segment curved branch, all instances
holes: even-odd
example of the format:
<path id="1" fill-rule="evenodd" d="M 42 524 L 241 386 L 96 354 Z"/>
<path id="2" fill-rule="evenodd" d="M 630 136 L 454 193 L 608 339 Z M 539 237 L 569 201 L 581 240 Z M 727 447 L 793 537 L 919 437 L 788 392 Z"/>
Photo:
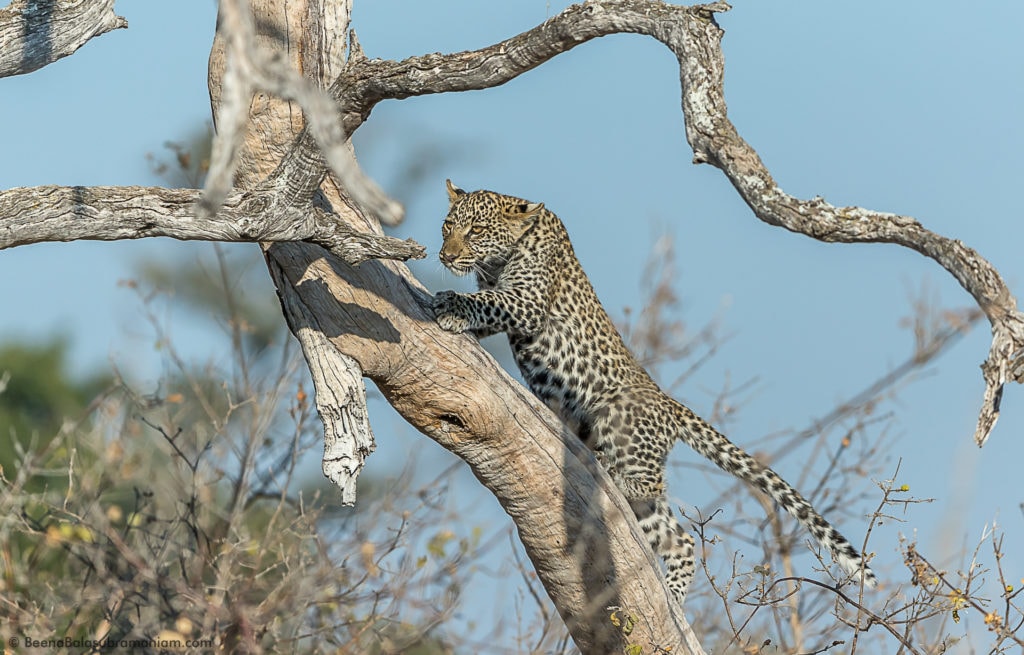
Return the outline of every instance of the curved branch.
<path id="1" fill-rule="evenodd" d="M 416 242 L 366 232 L 350 227 L 337 216 L 320 209 L 284 209 L 265 193 L 233 194 L 227 198 L 221 212 L 214 219 L 195 210 L 202 191 L 191 189 L 170 189 L 159 187 L 123 187 L 109 186 L 81 187 L 41 186 L 0 190 L 0 249 L 41 242 L 85 240 L 119 240 L 161 236 L 184 240 L 243 242 L 311 241 L 327 248 L 352 265 L 374 258 L 406 259 L 423 257 L 426 251 Z"/>
<path id="2" fill-rule="evenodd" d="M 689 20 L 682 25 L 685 29 L 668 33 L 663 41 L 679 58 L 687 138 L 694 150 L 696 163 L 709 163 L 721 169 L 757 217 L 767 223 L 826 242 L 855 243 L 891 243 L 909 248 L 933 260 L 949 272 L 974 299 L 990 321 L 993 337 L 988 359 L 981 365 L 986 386 L 974 438 L 978 446 L 983 446 L 997 421 L 1003 385 L 1008 381 L 1024 382 L 1024 315 L 1018 310 L 1016 300 L 995 268 L 974 250 L 959 241 L 931 232 L 911 217 L 854 207 L 836 207 L 819 198 L 804 201 L 787 194 L 777 185 L 753 148 L 742 139 L 727 116 L 724 94 L 724 58 L 720 45 L 723 32 L 713 21 Z"/>
<path id="3" fill-rule="evenodd" d="M 346 71 L 331 87 L 332 93 L 340 100 L 345 111 L 345 127 L 350 133 L 363 122 L 377 102 L 387 99 L 400 99 L 429 94 L 485 89 L 498 86 L 589 40 L 616 33 L 636 33 L 654 35 L 666 20 L 678 20 L 702 9 L 638 0 L 600 0 L 574 5 L 532 29 L 493 45 L 478 50 L 449 54 L 431 54 L 409 58 L 399 62 L 368 58 L 356 49 Z M 714 8 L 723 11 L 729 6 L 721 3 Z"/>
<path id="4" fill-rule="evenodd" d="M 255 21 L 247 2 L 243 0 L 221 0 L 219 14 L 220 24 L 218 29 L 225 43 L 226 65 L 222 78 L 222 103 L 217 111 L 218 132 L 214 140 L 210 169 L 200 207 L 203 213 L 215 214 L 231 189 L 248 119 L 248 107 L 256 88 L 296 103 L 302 108 L 306 123 L 303 135 L 314 139 L 300 139 L 297 149 L 300 155 L 294 167 L 283 166 L 263 184 L 286 192 L 294 187 L 289 177 L 310 178 L 307 168 L 321 172 L 324 160 L 354 200 L 385 224 L 398 224 L 405 213 L 402 205 L 387 196 L 374 181 L 364 174 L 353 156 L 336 104 L 331 96 L 297 71 L 282 54 L 257 47 Z M 305 187 L 305 198 L 289 194 L 281 198 L 284 204 L 295 206 L 309 202 L 323 174 L 316 176 L 316 187 Z"/>
<path id="5" fill-rule="evenodd" d="M 535 28 L 487 48 L 446 55 L 436 54 L 414 57 L 399 62 L 367 59 L 359 51 L 332 89 L 345 108 L 346 129 L 350 132 L 366 119 L 375 104 L 385 99 L 401 99 L 419 95 L 489 88 L 504 83 L 585 41 L 615 33 L 636 33 L 651 36 L 666 45 L 679 59 L 686 137 L 694 151 L 694 163 L 709 163 L 723 171 L 759 220 L 826 242 L 861 243 L 893 243 L 920 252 L 946 269 L 972 295 L 992 325 L 993 340 L 988 359 L 982 366 L 986 389 L 975 435 L 978 446 L 983 445 L 997 420 L 1003 384 L 1008 381 L 1024 382 L 1024 314 L 1017 310 L 1016 300 L 993 265 L 961 242 L 928 231 L 914 218 L 855 207 L 836 208 L 819 198 L 803 201 L 780 190 L 754 149 L 742 139 L 728 118 L 724 94 L 724 59 L 720 45 L 723 32 L 712 16 L 731 8 L 725 2 L 687 7 L 636 0 L 592 0 L 569 8 Z"/>
<path id="6" fill-rule="evenodd" d="M 72 54 L 89 40 L 115 29 L 127 28 L 127 21 L 113 12 L 114 0 L 12 0 L 9 6 L 0 10 L 0 77 L 29 73 Z"/>
<path id="7" fill-rule="evenodd" d="M 644 28 L 649 31 L 655 28 L 664 7 L 644 0 L 632 0 L 627 2 L 593 3 L 572 6 L 540 26 L 494 45 L 478 50 L 446 55 L 434 54 L 409 58 L 400 62 L 366 58 L 354 31 L 350 35 L 351 53 L 344 71 L 331 85 L 329 91 L 341 108 L 343 130 L 350 134 L 360 127 L 378 102 L 388 99 L 401 99 L 428 94 L 486 89 L 498 86 L 542 64 L 555 56 L 591 39 L 622 31 L 644 31 L 638 27 L 630 27 L 634 22 L 646 17 Z M 288 179 L 286 191 L 291 198 L 307 197 L 320 187 L 325 174 L 323 161 L 316 147 L 316 142 L 307 127 L 271 177 Z M 604 4 L 620 6 L 632 12 L 624 22 L 605 10 Z M 686 7 L 669 7 L 673 10 L 686 10 Z"/>

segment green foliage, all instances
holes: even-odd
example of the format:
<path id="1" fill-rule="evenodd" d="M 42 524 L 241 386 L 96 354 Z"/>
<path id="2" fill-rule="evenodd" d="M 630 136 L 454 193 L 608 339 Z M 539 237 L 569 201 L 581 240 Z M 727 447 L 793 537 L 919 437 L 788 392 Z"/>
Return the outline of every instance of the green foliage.
<path id="1" fill-rule="evenodd" d="M 16 463 L 17 453 L 32 449 L 45 450 L 66 423 L 86 420 L 89 403 L 112 384 L 110 375 L 95 374 L 82 379 L 73 379 L 68 373 L 68 341 L 63 338 L 53 338 L 43 343 L 12 342 L 0 345 L 0 445 L 0 470 L 11 471 Z M 60 479 L 53 479 L 52 484 L 61 484 Z"/>
<path id="2" fill-rule="evenodd" d="M 55 338 L 43 343 L 9 343 L 0 345 L 0 375 L 6 379 L 6 386 L 0 394 L 0 424 L 13 432 L 30 433 L 34 430 L 45 434 L 57 431 L 67 416 L 80 416 L 90 400 L 110 384 L 110 375 L 95 375 L 82 380 L 72 380 L 67 371 L 68 341 L 63 338 Z"/>

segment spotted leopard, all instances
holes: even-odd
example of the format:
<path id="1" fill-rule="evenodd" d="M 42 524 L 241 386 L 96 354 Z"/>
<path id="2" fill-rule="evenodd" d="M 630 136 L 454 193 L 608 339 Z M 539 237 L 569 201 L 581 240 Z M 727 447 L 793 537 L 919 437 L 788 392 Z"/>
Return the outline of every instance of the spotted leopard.
<path id="1" fill-rule="evenodd" d="M 480 290 L 475 293 L 438 292 L 433 304 L 439 326 L 450 332 L 469 331 L 480 337 L 505 331 L 519 369 L 532 391 L 555 411 L 599 459 L 630 504 L 649 543 L 665 564 L 667 584 L 681 605 L 695 570 L 694 541 L 674 516 L 667 500 L 664 478 L 668 451 L 679 438 L 720 467 L 766 493 L 800 522 L 846 571 L 872 586 L 876 580 L 861 554 L 794 489 L 772 470 L 765 467 L 683 405 L 665 394 L 631 354 L 600 302 L 575 254 L 562 221 L 542 204 L 488 191 L 465 192 L 448 182 L 450 209 L 442 228 L 441 263 L 457 275 L 475 273 Z"/>

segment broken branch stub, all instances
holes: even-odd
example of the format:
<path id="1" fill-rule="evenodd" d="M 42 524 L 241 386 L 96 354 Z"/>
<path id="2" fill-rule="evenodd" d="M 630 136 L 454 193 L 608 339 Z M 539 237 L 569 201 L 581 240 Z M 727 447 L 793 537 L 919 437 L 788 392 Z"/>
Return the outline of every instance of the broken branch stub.
<path id="1" fill-rule="evenodd" d="M 296 333 L 311 371 L 315 392 L 316 406 L 324 427 L 324 449 L 322 468 L 324 475 L 341 490 L 342 505 L 353 506 L 356 500 L 358 475 L 367 456 L 375 450 L 375 440 L 369 424 L 365 388 L 361 369 L 356 361 L 337 350 L 322 333 L 314 329 L 302 328 Z"/>
<path id="2" fill-rule="evenodd" d="M 268 256 L 267 263 L 280 298 L 284 315 L 291 331 L 299 342 L 310 371 L 314 389 L 315 402 L 324 430 L 324 450 L 322 469 L 325 476 L 340 489 L 342 505 L 353 506 L 357 495 L 357 479 L 366 459 L 375 449 L 375 440 L 369 423 L 363 372 L 356 360 L 341 352 L 319 328 L 313 311 L 304 304 L 301 297 L 290 290 L 287 276 L 274 259 Z"/>

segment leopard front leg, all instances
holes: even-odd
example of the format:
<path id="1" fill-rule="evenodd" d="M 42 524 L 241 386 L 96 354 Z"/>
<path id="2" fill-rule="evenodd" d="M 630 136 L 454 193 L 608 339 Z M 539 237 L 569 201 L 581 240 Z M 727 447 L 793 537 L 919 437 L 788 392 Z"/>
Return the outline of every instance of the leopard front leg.
<path id="1" fill-rule="evenodd" d="M 459 333 L 468 331 L 478 338 L 487 337 L 503 330 L 499 327 L 492 325 L 485 318 L 481 319 L 481 311 L 486 316 L 486 307 L 480 307 L 474 297 L 478 294 L 464 294 L 447 290 L 438 292 L 434 297 L 433 306 L 435 317 L 440 327 L 448 332 Z"/>
<path id="2" fill-rule="evenodd" d="M 470 327 L 470 322 L 463 314 L 464 308 L 460 302 L 461 294 L 448 290 L 437 292 L 433 300 L 433 309 L 435 313 L 435 318 L 439 326 L 446 331 L 456 333 L 467 331 Z"/>
<path id="3" fill-rule="evenodd" d="M 456 332 L 470 331 L 479 337 L 487 336 L 501 332 L 512 332 L 522 334 L 530 334 L 540 329 L 543 313 L 536 301 L 528 295 L 520 295 L 492 290 L 485 290 L 476 293 L 466 294 L 449 291 L 441 291 L 435 297 L 433 303 L 436 318 L 440 326 L 447 331 Z"/>

